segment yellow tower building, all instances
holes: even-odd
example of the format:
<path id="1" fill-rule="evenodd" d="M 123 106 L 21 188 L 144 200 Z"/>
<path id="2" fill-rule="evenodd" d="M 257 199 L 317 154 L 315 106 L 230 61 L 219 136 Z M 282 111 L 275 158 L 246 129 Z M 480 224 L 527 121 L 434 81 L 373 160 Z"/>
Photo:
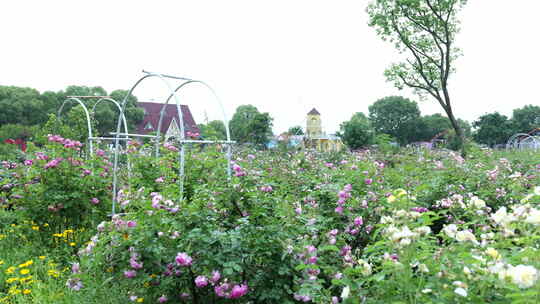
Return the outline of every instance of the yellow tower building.
<path id="1" fill-rule="evenodd" d="M 308 138 L 318 138 L 322 136 L 322 125 L 320 113 L 314 108 L 307 114 L 307 117 L 306 134 Z"/>

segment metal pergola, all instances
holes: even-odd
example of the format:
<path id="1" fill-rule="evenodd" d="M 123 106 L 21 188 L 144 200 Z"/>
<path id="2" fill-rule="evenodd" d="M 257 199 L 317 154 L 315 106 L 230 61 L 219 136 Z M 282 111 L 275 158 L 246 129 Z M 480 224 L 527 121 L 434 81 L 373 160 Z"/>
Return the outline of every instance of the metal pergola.
<path id="1" fill-rule="evenodd" d="M 173 98 L 176 105 L 179 118 L 180 138 L 174 140 L 179 144 L 180 148 L 178 152 L 179 170 L 179 187 L 181 200 L 183 199 L 184 185 L 185 152 L 187 144 L 223 144 L 227 146 L 226 156 L 227 164 L 227 174 L 229 179 L 231 176 L 231 147 L 235 142 L 231 140 L 227 117 L 222 103 L 212 87 L 203 81 L 188 78 L 145 71 L 143 69 L 143 75 L 130 89 L 119 107 L 120 112 L 116 132 L 110 132 L 114 137 L 113 186 L 112 205 L 112 215 L 114 215 L 117 201 L 118 187 L 118 162 L 120 145 L 120 141 L 132 138 L 141 138 L 145 137 L 154 139 L 155 145 L 155 158 L 159 157 L 159 150 L 162 137 L 161 130 L 166 107 Z M 191 84 L 199 84 L 208 89 L 215 98 L 221 110 L 226 131 L 226 140 L 206 140 L 186 139 L 185 133 L 183 113 L 180 106 L 179 92 L 184 88 Z M 152 78 L 157 78 L 163 82 L 168 89 L 169 95 L 162 107 L 156 135 L 136 134 L 129 134 L 125 126 L 124 132 L 121 132 L 121 121 L 125 121 L 124 113 L 128 99 L 132 96 L 135 89 L 145 80 Z M 173 86 L 172 82 L 177 84 Z"/>

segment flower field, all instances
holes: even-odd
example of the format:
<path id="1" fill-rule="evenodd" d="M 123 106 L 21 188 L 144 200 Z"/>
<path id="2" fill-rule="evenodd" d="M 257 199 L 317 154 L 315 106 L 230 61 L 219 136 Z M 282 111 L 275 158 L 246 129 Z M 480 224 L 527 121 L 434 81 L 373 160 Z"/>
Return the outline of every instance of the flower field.
<path id="1" fill-rule="evenodd" d="M 537 249 L 540 242 L 540 155 L 530 152 L 503 152 L 473 149 L 465 160 L 452 151 L 407 150 L 324 153 L 300 151 L 258 151 L 238 148 L 233 157 L 233 176 L 228 180 L 224 155 L 210 147 L 191 147 L 187 155 L 184 195 L 180 198 L 176 146 L 164 145 L 160 159 L 149 156 L 145 145 L 133 141 L 121 156 L 120 189 L 116 216 L 111 216 L 112 163 L 109 154 L 99 149 L 91 159 L 81 158 L 81 143 L 49 135 L 49 144 L 41 148 L 29 147 L 24 160 L 2 162 L 0 172 L 0 303 L 540 303 L 540 254 Z"/>

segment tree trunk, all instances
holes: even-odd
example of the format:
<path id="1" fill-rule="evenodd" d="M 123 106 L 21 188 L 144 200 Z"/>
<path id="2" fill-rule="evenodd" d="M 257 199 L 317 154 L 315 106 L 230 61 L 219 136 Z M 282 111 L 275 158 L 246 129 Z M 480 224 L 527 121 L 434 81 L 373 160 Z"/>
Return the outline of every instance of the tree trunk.
<path id="1" fill-rule="evenodd" d="M 451 107 L 446 107 L 445 110 L 453 128 L 455 129 L 457 140 L 458 138 L 459 147 L 461 152 L 461 156 L 465 158 L 466 154 L 465 140 L 463 132 L 456 120 L 452 111 Z"/>

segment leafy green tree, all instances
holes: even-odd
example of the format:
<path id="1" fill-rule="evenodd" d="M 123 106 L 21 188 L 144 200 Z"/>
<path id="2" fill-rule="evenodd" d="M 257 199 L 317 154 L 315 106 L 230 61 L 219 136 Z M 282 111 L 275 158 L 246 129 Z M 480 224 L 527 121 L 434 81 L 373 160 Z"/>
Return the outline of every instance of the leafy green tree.
<path id="1" fill-rule="evenodd" d="M 371 126 L 369 119 L 362 112 L 358 112 L 353 115 L 349 121 L 343 122 L 340 126 L 340 132 L 337 134 L 350 149 L 358 149 L 366 146 L 373 143 L 374 137 L 374 132 Z"/>
<path id="2" fill-rule="evenodd" d="M 272 119 L 268 113 L 260 113 L 256 107 L 252 105 L 242 105 L 238 107 L 229 124 L 231 133 L 233 139 L 240 143 L 252 143 L 261 146 L 266 144 L 269 140 L 269 138 L 272 134 Z"/>
<path id="3" fill-rule="evenodd" d="M 478 143 L 485 144 L 491 146 L 498 144 L 504 144 L 515 132 L 512 127 L 512 123 L 506 116 L 496 112 L 483 115 L 476 121 L 472 123 L 476 130 L 473 137 Z"/>
<path id="4" fill-rule="evenodd" d="M 394 64 L 385 72 L 385 76 L 399 88 L 407 87 L 411 88 L 422 97 L 431 96 L 438 102 L 447 115 L 461 143 L 463 155 L 465 153 L 463 144 L 464 134 L 453 112 L 449 89 L 449 77 L 454 71 L 454 62 L 460 53 L 459 49 L 454 46 L 455 37 L 459 30 L 458 12 L 465 6 L 467 0 L 373 0 L 368 6 L 367 11 L 370 18 L 369 25 L 375 28 L 378 35 L 384 40 L 391 42 L 402 53 L 408 53 L 408 58 L 402 62 Z"/>
<path id="5" fill-rule="evenodd" d="M 11 86 L 0 86 L 0 108 L 2 109 L 0 112 L 0 125 L 9 124 L 36 125 L 35 124 L 43 123 L 46 119 L 46 115 L 44 109 L 44 104 L 38 91 L 34 89 Z"/>
<path id="6" fill-rule="evenodd" d="M 198 126 L 201 131 L 201 135 L 204 139 L 213 140 L 225 140 L 226 138 L 226 131 L 225 124 L 220 120 L 215 120 L 208 122 L 208 124 L 199 124 Z"/>
<path id="7" fill-rule="evenodd" d="M 540 107 L 532 105 L 527 105 L 523 107 L 513 110 L 512 122 L 514 126 L 515 132 L 527 133 L 536 128 L 540 128 Z"/>
<path id="8" fill-rule="evenodd" d="M 419 138 L 422 141 L 429 141 L 442 132 L 452 128 L 450 122 L 448 118 L 441 115 L 441 114 L 437 113 L 437 114 L 423 116 L 421 119 L 419 133 L 420 131 Z"/>
<path id="9" fill-rule="evenodd" d="M 390 96 L 377 100 L 376 102 L 369 106 L 369 118 L 376 133 L 382 133 L 387 134 L 395 138 L 401 144 L 406 144 L 416 140 L 418 137 L 418 129 L 417 127 L 420 120 L 420 112 L 417 103 L 406 98 L 398 96 Z"/>
<path id="10" fill-rule="evenodd" d="M 302 127 L 297 125 L 297 126 L 290 127 L 287 132 L 290 135 L 304 135 L 304 133 Z"/>

